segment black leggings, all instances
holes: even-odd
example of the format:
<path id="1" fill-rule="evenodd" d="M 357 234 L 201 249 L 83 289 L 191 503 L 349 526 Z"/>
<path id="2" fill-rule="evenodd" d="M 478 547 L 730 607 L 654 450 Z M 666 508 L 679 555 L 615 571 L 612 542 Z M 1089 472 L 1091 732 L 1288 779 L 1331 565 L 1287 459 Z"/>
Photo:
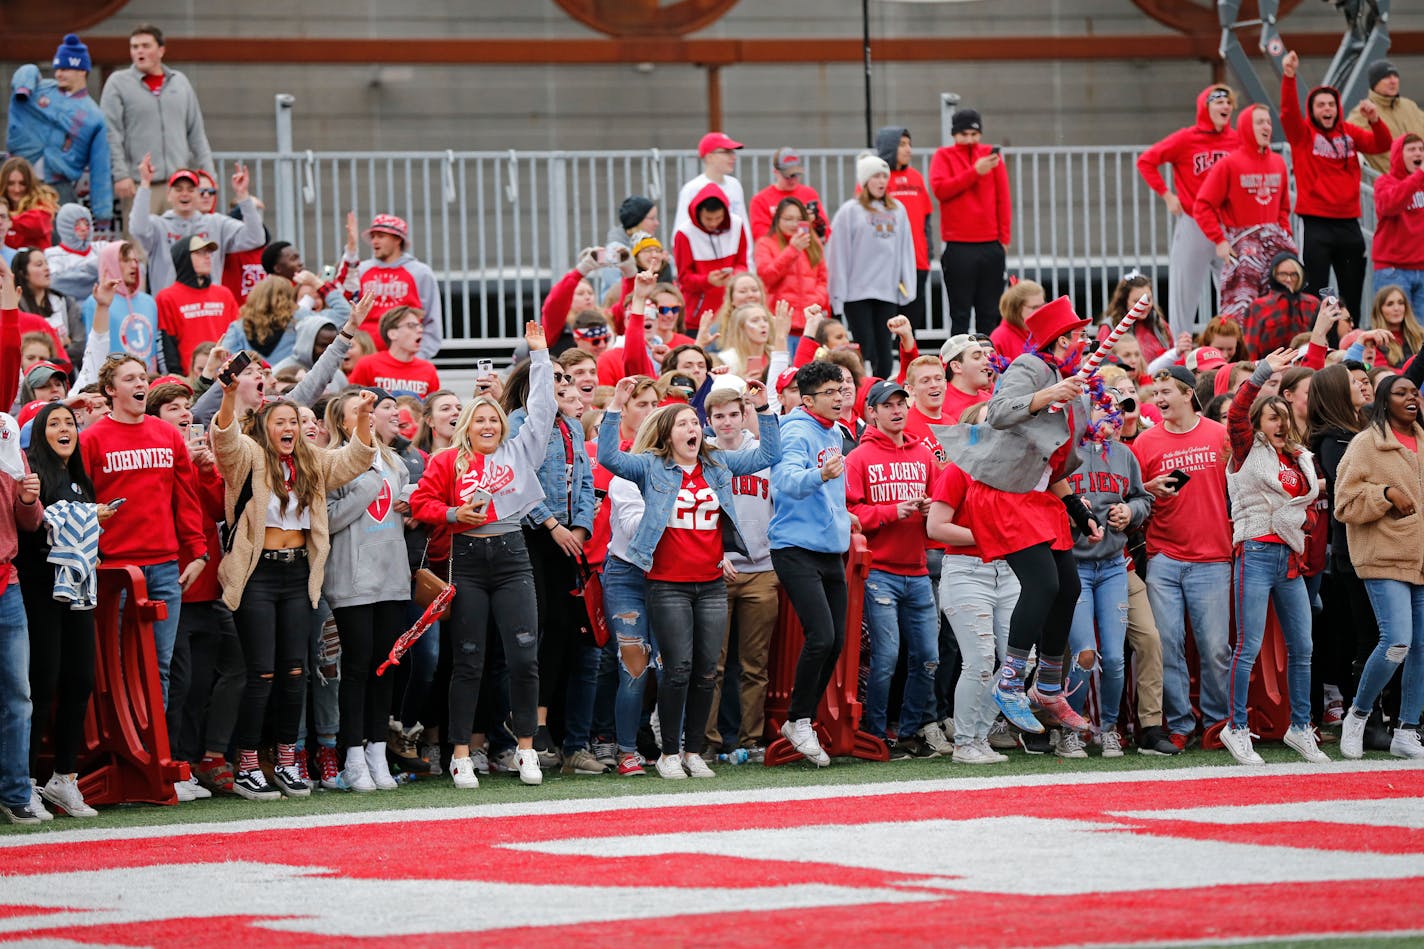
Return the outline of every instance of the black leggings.
<path id="1" fill-rule="evenodd" d="M 1081 584 L 1072 550 L 1055 551 L 1045 542 L 1007 555 L 1004 559 L 1019 581 L 1022 591 L 1010 619 L 1008 647 L 1026 651 L 1037 644 L 1040 658 L 1059 659 L 1065 654 L 1074 611 L 1081 589 Z"/>
<path id="2" fill-rule="evenodd" d="M 1302 260 L 1306 289 L 1316 295 L 1329 286 L 1332 267 L 1338 284 L 1339 299 L 1342 305 L 1351 312 L 1357 326 L 1366 307 L 1362 299 L 1365 271 L 1366 246 L 1358 220 L 1303 216 Z"/>
<path id="3" fill-rule="evenodd" d="M 860 348 L 860 353 L 867 373 L 884 378 L 890 378 L 896 354 L 893 346 L 892 335 L 887 325 L 889 320 L 897 315 L 897 306 L 894 302 L 871 299 L 845 301 L 843 308 L 847 323 L 855 342 Z"/>
<path id="4" fill-rule="evenodd" d="M 339 746 L 344 749 L 361 746 L 364 741 L 385 742 L 395 680 L 393 669 L 383 676 L 376 676 L 376 669 L 386 660 L 392 646 L 405 627 L 405 601 L 383 601 L 370 604 L 334 608 L 333 613 L 341 643 L 341 669 L 339 695 Z"/>
<path id="5" fill-rule="evenodd" d="M 53 569 L 46 565 L 45 578 L 22 578 L 21 587 L 28 623 L 30 650 L 29 678 L 33 712 L 30 746 L 30 774 L 37 776 L 36 762 L 43 738 L 48 734 L 52 739 L 55 773 L 68 774 L 77 771 L 77 758 L 84 740 L 84 724 L 94 683 L 95 655 L 94 611 L 68 609 L 67 605 L 53 599 Z"/>

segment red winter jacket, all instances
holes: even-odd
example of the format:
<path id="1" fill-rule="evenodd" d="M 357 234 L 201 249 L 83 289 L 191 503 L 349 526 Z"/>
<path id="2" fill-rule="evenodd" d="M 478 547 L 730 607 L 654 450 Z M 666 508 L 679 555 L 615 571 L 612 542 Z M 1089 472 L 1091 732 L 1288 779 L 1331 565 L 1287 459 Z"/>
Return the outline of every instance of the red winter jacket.
<path id="1" fill-rule="evenodd" d="M 1290 234 L 1290 202 L 1287 171 L 1284 160 L 1268 147 L 1257 146 L 1252 124 L 1255 108 L 1246 108 L 1241 114 L 1237 127 L 1240 143 L 1238 149 L 1216 162 L 1196 195 L 1193 216 L 1207 237 L 1217 244 L 1225 239 L 1224 228 L 1241 228 L 1274 223 Z"/>
<path id="2" fill-rule="evenodd" d="M 1281 96 L 1281 122 L 1291 149 L 1292 163 L 1297 185 L 1296 211 L 1302 215 L 1339 219 L 1360 218 L 1361 165 L 1359 153 L 1375 154 L 1389 150 L 1393 135 L 1379 117 L 1366 129 L 1344 120 L 1338 91 L 1329 85 L 1313 88 L 1307 98 L 1307 116 L 1301 114 L 1295 77 L 1283 77 Z M 1326 131 L 1315 122 L 1310 105 L 1317 95 L 1333 97 L 1337 110 L 1337 122 Z"/>
<path id="3" fill-rule="evenodd" d="M 702 313 L 719 309 L 725 296 L 726 285 L 714 285 L 707 279 L 710 273 L 726 267 L 738 272 L 748 270 L 748 250 L 745 227 L 740 217 L 732 213 L 726 194 L 716 183 L 708 182 L 689 202 L 689 221 L 680 227 L 675 234 L 673 254 L 678 285 L 684 297 L 684 324 L 691 333 L 699 327 Z M 698 206 L 715 198 L 727 209 L 721 226 L 712 231 L 704 230 L 699 221 Z"/>
<path id="4" fill-rule="evenodd" d="M 1377 220 L 1372 249 L 1373 266 L 1377 269 L 1389 267 L 1413 270 L 1424 270 L 1424 166 L 1406 169 L 1402 152 L 1407 136 L 1394 140 L 1390 150 L 1390 171 L 1376 180 L 1374 186 L 1374 198 Z"/>
<path id="5" fill-rule="evenodd" d="M 757 240 L 755 247 L 755 261 L 757 273 L 764 283 L 768 307 L 774 307 L 778 300 L 787 300 L 792 307 L 792 333 L 799 336 L 805 328 L 804 308 L 813 304 L 819 305 L 824 311 L 829 312 L 830 306 L 827 288 L 827 272 L 824 251 L 816 266 L 812 268 L 807 254 L 788 244 L 782 247 L 779 236 L 767 235 Z M 812 240 L 817 241 L 813 233 Z"/>
<path id="6" fill-rule="evenodd" d="M 1214 164 L 1239 146 L 1240 140 L 1237 130 L 1229 125 L 1218 131 L 1208 114 L 1208 98 L 1212 92 L 1226 87 L 1214 84 L 1203 89 L 1197 98 L 1196 124 L 1180 129 L 1148 148 L 1136 161 L 1139 173 L 1153 191 L 1164 195 L 1169 187 L 1160 172 L 1160 166 L 1167 164 L 1172 167 L 1173 187 L 1186 215 L 1193 214 L 1196 194 Z"/>
<path id="7" fill-rule="evenodd" d="M 933 156 L 930 171 L 930 188 L 940 204 L 941 238 L 945 241 L 979 243 L 994 241 L 1007 245 L 1011 236 L 1011 212 L 1009 184 L 1005 165 L 1002 161 L 991 173 L 980 176 L 974 166 L 978 160 L 991 154 L 991 147 L 982 143 L 977 145 L 954 145 L 938 149 Z"/>

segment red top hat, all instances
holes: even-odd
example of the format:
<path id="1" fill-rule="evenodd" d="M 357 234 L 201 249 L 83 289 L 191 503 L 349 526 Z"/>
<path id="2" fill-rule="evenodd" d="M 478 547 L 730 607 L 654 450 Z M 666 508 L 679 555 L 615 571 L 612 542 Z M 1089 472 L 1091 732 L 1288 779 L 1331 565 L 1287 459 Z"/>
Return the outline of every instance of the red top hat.
<path id="1" fill-rule="evenodd" d="M 1078 317 L 1069 298 L 1065 295 L 1060 297 L 1042 306 L 1027 317 L 1026 325 L 1036 345 L 1041 348 L 1050 348 L 1057 339 L 1089 324 L 1090 320 Z"/>

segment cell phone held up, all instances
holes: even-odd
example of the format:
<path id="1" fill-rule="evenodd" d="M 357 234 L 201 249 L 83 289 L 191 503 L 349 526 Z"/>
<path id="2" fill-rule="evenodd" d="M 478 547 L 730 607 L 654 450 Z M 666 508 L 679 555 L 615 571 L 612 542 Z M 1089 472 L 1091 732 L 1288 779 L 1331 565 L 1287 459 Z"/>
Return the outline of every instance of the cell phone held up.
<path id="1" fill-rule="evenodd" d="M 231 385 L 233 381 L 251 363 L 251 357 L 247 351 L 240 351 L 219 374 L 219 380 L 223 387 Z"/>

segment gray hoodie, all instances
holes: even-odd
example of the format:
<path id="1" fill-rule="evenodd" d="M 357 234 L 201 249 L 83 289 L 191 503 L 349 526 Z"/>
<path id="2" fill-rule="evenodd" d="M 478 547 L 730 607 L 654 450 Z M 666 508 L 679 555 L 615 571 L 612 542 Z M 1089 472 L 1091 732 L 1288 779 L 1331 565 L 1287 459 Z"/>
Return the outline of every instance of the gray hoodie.
<path id="1" fill-rule="evenodd" d="M 148 259 L 149 273 L 149 292 L 154 295 L 175 282 L 176 278 L 170 255 L 172 246 L 196 236 L 215 241 L 219 246 L 212 256 L 214 282 L 221 283 L 225 253 L 252 249 L 266 244 L 266 236 L 261 213 L 250 196 L 237 206 L 243 211 L 241 219 L 218 213 L 198 214 L 185 218 L 171 209 L 158 216 L 150 213 L 150 189 L 140 185 L 130 213 L 129 232 L 141 245 Z"/>
<path id="2" fill-rule="evenodd" d="M 1140 526 L 1150 514 L 1153 498 L 1143 487 L 1139 463 L 1131 450 L 1119 442 L 1108 442 L 1102 451 L 1093 443 L 1081 447 L 1082 466 L 1067 476 L 1067 482 L 1072 491 L 1086 502 L 1094 518 L 1102 528 L 1104 535 L 1101 542 L 1093 544 L 1074 529 L 1075 539 L 1074 556 L 1080 560 L 1097 561 L 1121 558 L 1126 544 L 1126 531 L 1114 530 L 1107 525 L 1107 512 L 1113 504 L 1125 503 L 1133 513 L 1127 531 Z"/>
<path id="3" fill-rule="evenodd" d="M 103 88 L 100 101 L 108 132 L 111 172 L 115 180 L 139 178 L 138 167 L 145 154 L 151 154 L 156 179 L 164 181 L 176 170 L 201 168 L 213 173 L 215 169 L 199 103 L 195 92 L 183 73 L 164 67 L 164 81 L 157 96 L 143 83 L 143 76 L 134 66 L 111 74 Z"/>
<path id="4" fill-rule="evenodd" d="M 378 453 L 376 467 L 326 496 L 331 546 L 323 582 L 323 595 L 333 609 L 389 601 L 407 601 L 410 597 L 410 568 L 402 516 L 394 508 L 409 480 L 408 466 L 386 449 Z"/>
<path id="5" fill-rule="evenodd" d="M 829 275 L 828 292 L 833 313 L 843 314 L 846 301 L 879 300 L 902 305 L 915 299 L 917 289 L 915 248 L 906 211 L 898 202 L 892 211 L 887 211 L 881 202 L 875 201 L 868 210 L 855 198 L 841 205 L 831 224 L 832 237 L 827 246 L 826 270 Z"/>

